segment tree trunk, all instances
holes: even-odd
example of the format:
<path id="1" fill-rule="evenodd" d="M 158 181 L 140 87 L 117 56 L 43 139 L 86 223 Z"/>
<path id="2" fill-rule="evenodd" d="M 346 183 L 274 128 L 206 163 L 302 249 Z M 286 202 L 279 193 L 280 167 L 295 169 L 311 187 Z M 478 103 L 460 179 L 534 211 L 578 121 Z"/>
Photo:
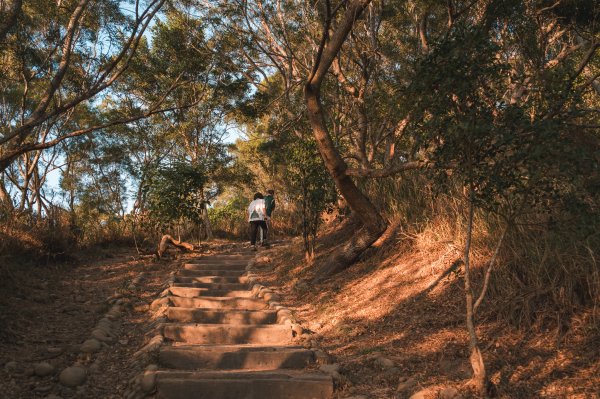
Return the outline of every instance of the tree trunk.
<path id="1" fill-rule="evenodd" d="M 206 203 L 204 206 L 203 204 L 202 214 L 202 218 L 203 222 L 206 232 L 206 239 L 209 241 L 213 239 L 213 234 L 211 225 L 210 220 L 208 216 L 208 211 Z"/>
<path id="2" fill-rule="evenodd" d="M 471 284 L 470 261 L 470 252 L 472 233 L 474 212 L 473 195 L 473 189 L 471 186 L 468 201 L 468 210 L 467 233 L 464 254 L 465 276 L 466 319 L 466 323 L 469 336 L 470 361 L 473 372 L 472 381 L 475 387 L 482 395 L 486 394 L 488 382 L 483 357 L 481 352 L 475 327 L 474 302 L 473 293 Z"/>
<path id="3" fill-rule="evenodd" d="M 320 98 L 321 84 L 330 67 L 340 50 L 355 21 L 371 0 L 356 0 L 348 4 L 345 14 L 330 40 L 325 43 L 330 28 L 328 20 L 323 32 L 324 38 L 322 45 L 317 55 L 312 75 L 308 78 L 304 91 L 304 95 L 311 127 L 325 165 L 340 192 L 353 212 L 363 225 L 359 234 L 355 235 L 350 242 L 328 260 L 318 272 L 317 279 L 325 277 L 345 268 L 357 259 L 360 254 L 376 241 L 386 228 L 386 223 L 371 202 L 357 187 L 346 173 L 347 165 L 338 152 L 328 131 Z"/>
<path id="4" fill-rule="evenodd" d="M 11 213 L 14 209 L 14 205 L 10 196 L 7 190 L 6 189 L 4 182 L 4 177 L 3 175 L 0 179 L 0 205 L 7 207 Z"/>

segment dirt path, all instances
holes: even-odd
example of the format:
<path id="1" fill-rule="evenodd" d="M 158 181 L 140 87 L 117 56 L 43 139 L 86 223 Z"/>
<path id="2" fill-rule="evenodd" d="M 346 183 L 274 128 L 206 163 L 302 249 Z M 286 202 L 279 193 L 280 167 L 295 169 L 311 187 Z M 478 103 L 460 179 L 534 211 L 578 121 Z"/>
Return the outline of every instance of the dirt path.
<path id="1" fill-rule="evenodd" d="M 230 244 L 219 244 L 206 249 L 202 255 L 195 254 L 173 261 L 134 260 L 131 250 L 98 250 L 88 255 L 97 260 L 56 268 L 41 268 L 16 275 L 14 279 L 3 283 L 3 296 L 0 300 L 0 398 L 136 398 L 157 396 L 167 398 L 199 397 L 197 392 L 205 392 L 208 398 L 326 398 L 331 396 L 331 377 L 304 369 L 314 363 L 314 354 L 291 341 L 292 327 L 277 309 L 270 309 L 268 301 L 256 298 L 244 274 L 249 254 L 220 255 Z M 158 310 L 150 306 L 162 292 L 169 305 Z M 156 345 L 157 331 L 163 331 L 162 345 Z"/>
<path id="2" fill-rule="evenodd" d="M 135 260 L 132 249 L 98 248 L 83 255 L 93 260 L 80 260 L 77 265 L 41 266 L 13 273 L 13 279 L 2 281 L 0 304 L 0 398 L 122 398 L 130 377 L 135 373 L 130 364 L 131 355 L 144 343 L 149 326 L 146 316 L 148 305 L 161 290 L 164 278 L 175 266 L 174 262 L 156 263 L 152 260 Z M 92 333 L 117 303 L 121 309 L 117 317 L 111 320 L 111 342 L 100 342 L 100 348 L 88 348 L 88 352 L 82 351 L 82 344 L 91 339 Z M 82 386 L 68 387 L 59 382 L 60 373 L 65 369 L 78 364 L 87 370 L 85 382 Z"/>

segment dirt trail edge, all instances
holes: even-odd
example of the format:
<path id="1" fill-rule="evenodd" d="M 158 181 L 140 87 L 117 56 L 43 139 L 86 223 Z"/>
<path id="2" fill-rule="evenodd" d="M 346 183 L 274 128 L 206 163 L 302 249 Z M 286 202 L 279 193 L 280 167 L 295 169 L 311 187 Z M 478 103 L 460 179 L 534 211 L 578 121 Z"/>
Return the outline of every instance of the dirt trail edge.
<path id="1" fill-rule="evenodd" d="M 189 260 L 171 277 L 169 286 L 151 307 L 163 311 L 162 337 L 157 340 L 158 364 L 147 368 L 145 374 L 137 380 L 144 392 L 153 391 L 153 397 L 168 399 L 237 399 L 327 399 L 333 397 L 332 377 L 315 369 L 315 352 L 298 345 L 297 337 L 302 333 L 302 328 L 296 324 L 290 311 L 279 304 L 277 294 L 257 283 L 251 271 L 256 261 L 254 253 L 243 249 L 206 256 L 202 256 Z"/>

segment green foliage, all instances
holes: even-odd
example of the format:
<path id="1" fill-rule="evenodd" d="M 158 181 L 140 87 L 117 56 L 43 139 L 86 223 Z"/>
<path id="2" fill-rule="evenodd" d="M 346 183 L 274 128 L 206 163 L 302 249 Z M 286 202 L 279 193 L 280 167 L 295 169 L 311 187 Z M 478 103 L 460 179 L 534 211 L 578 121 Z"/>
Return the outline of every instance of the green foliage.
<path id="1" fill-rule="evenodd" d="M 230 238 L 245 239 L 247 235 L 247 218 L 246 209 L 250 201 L 237 190 L 230 198 L 226 198 L 215 203 L 208 213 L 213 231 L 216 235 Z"/>
<path id="2" fill-rule="evenodd" d="M 568 75 L 560 68 L 551 72 L 545 77 L 553 83 L 546 88 L 541 86 L 542 93 L 530 95 L 522 101 L 513 101 L 504 94 L 509 90 L 504 77 L 511 69 L 510 63 L 497 55 L 501 50 L 496 42 L 490 38 L 487 32 L 474 28 L 457 26 L 452 33 L 439 43 L 432 52 L 419 63 L 416 69 L 417 77 L 406 94 L 415 101 L 414 142 L 413 153 L 427 154 L 427 160 L 442 168 L 432 170 L 441 183 L 440 190 L 444 187 L 443 181 L 448 177 L 443 168 L 453 168 L 453 177 L 462 179 L 465 186 L 472 187 L 477 206 L 500 212 L 511 218 L 526 208 L 545 211 L 562 203 L 570 205 L 589 203 L 591 193 L 586 190 L 585 176 L 598 173 L 598 161 L 593 149 L 580 146 L 572 129 L 567 126 L 568 115 L 553 114 L 553 107 L 560 102 L 569 101 L 573 107 L 580 100 L 572 93 L 567 101 L 564 96 L 568 83 Z"/>
<path id="3" fill-rule="evenodd" d="M 334 183 L 325 167 L 318 151 L 316 143 L 312 136 L 300 138 L 293 136 L 281 141 L 275 147 L 279 148 L 278 156 L 285 160 L 285 168 L 283 179 L 286 184 L 286 190 L 291 199 L 301 204 L 302 231 L 306 254 L 311 259 L 314 255 L 314 250 L 318 229 L 322 221 L 322 213 L 337 201 L 337 192 Z"/>
<path id="4" fill-rule="evenodd" d="M 151 217 L 162 225 L 168 225 L 186 219 L 200 223 L 202 210 L 205 205 L 202 192 L 207 178 L 204 169 L 195 165 L 176 163 L 168 167 L 159 168 L 150 179 L 145 193 Z"/>

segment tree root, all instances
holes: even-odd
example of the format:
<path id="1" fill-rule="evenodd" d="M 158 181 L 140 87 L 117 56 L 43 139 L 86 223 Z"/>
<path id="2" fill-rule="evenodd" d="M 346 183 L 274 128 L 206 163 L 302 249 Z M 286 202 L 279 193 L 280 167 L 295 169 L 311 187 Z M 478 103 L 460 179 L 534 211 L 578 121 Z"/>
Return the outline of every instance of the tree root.
<path id="1" fill-rule="evenodd" d="M 194 246 L 186 242 L 183 242 L 179 240 L 175 240 L 172 236 L 168 235 L 163 235 L 157 249 L 156 255 L 159 260 L 165 252 L 167 248 L 169 243 L 177 247 L 190 251 L 194 251 Z"/>
<path id="2" fill-rule="evenodd" d="M 313 284 L 319 282 L 332 275 L 344 270 L 354 263 L 360 256 L 360 255 L 382 236 L 383 231 L 376 232 L 368 229 L 362 226 L 343 247 L 332 254 L 325 260 L 321 264 L 313 280 Z"/>

